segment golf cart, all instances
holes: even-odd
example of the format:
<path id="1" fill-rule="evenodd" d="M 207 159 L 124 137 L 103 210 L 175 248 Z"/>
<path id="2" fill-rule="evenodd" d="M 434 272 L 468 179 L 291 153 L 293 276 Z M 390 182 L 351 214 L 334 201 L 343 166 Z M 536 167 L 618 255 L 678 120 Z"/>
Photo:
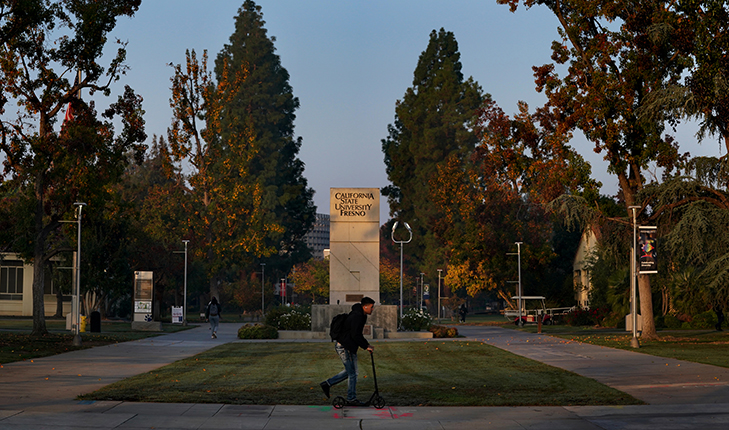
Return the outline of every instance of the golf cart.
<path id="1" fill-rule="evenodd" d="M 557 308 L 546 308 L 545 296 L 521 296 L 521 312 L 517 309 L 508 309 L 504 311 L 504 315 L 509 321 L 513 321 L 517 325 L 523 325 L 529 323 L 538 323 L 540 318 L 543 325 L 551 325 L 555 323 L 555 317 L 563 315 L 573 309 L 569 307 Z M 519 303 L 519 296 L 515 296 L 511 298 Z M 521 321 L 518 319 L 521 315 Z"/>

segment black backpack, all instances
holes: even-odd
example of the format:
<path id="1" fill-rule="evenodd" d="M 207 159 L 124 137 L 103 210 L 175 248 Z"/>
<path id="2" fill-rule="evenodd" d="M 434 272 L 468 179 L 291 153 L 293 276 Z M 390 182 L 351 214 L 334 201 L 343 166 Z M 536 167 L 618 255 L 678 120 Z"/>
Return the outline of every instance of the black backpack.
<path id="1" fill-rule="evenodd" d="M 346 320 L 348 316 L 348 313 L 343 313 L 335 316 L 332 320 L 330 327 L 330 331 L 329 333 L 332 341 L 338 340 L 344 335 L 346 330 L 345 327 Z"/>

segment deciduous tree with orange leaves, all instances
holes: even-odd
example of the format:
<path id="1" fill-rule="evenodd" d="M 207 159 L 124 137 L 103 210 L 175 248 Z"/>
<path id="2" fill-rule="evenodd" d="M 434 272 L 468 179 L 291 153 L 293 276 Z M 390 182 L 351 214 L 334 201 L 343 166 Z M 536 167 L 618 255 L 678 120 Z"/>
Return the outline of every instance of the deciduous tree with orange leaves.
<path id="1" fill-rule="evenodd" d="M 445 242 L 449 252 L 449 267 L 445 280 L 452 289 L 464 288 L 472 297 L 481 291 L 495 291 L 499 297 L 508 302 L 515 291 L 514 286 L 507 283 L 517 279 L 515 256 L 508 255 L 516 252 L 515 242 L 522 242 L 521 251 L 525 279 L 534 295 L 537 282 L 544 282 L 544 272 L 556 255 L 551 246 L 554 220 L 547 211 L 546 204 L 563 193 L 579 193 L 590 198 L 596 197 L 599 184 L 590 178 L 590 166 L 567 143 L 570 136 L 561 134 L 556 130 L 554 118 L 547 109 L 539 109 L 532 114 L 525 103 L 519 103 L 519 112 L 512 118 L 507 115 L 492 101 L 488 101 L 481 110 L 475 130 L 480 140 L 469 160 L 465 161 L 452 157 L 440 168 L 431 185 L 435 203 L 445 215 L 435 226 L 438 237 Z"/>
<path id="2" fill-rule="evenodd" d="M 539 5 L 549 8 L 559 20 L 561 40 L 552 42 L 552 64 L 534 67 L 537 89 L 548 97 L 548 108 L 554 112 L 558 129 L 564 133 L 578 128 L 595 146 L 595 152 L 604 154 L 610 173 L 616 175 L 625 207 L 642 206 L 639 215 L 647 209 L 645 203 L 638 200 L 638 195 L 647 182 L 644 172 L 652 162 L 670 172 L 682 160 L 677 143 L 665 134 L 666 123 L 674 119 L 669 111 L 658 111 L 651 117 L 638 114 L 648 103 L 651 95 L 679 82 L 691 61 L 679 47 L 680 41 L 686 41 L 691 30 L 676 11 L 679 2 L 606 0 L 496 0 L 502 4 L 508 4 L 513 12 L 521 4 L 528 8 Z M 644 325 L 643 336 L 650 339 L 657 337 L 654 324 L 650 282 L 647 274 L 639 277 L 640 305 Z"/>
<path id="3" fill-rule="evenodd" d="M 141 157 L 146 147 L 142 143 L 146 138 L 140 97 L 129 87 L 99 116 L 94 104 L 77 97 L 84 89 L 110 96 L 114 84 L 125 72 L 126 46 L 122 42 L 106 68 L 100 64 L 109 36 L 119 18 L 133 16 L 139 8 L 140 0 L 60 1 L 2 1 L 0 8 L 0 144 L 4 166 L 0 193 L 19 223 L 12 223 L 13 229 L 1 232 L 5 247 L 20 252 L 33 263 L 33 334 L 46 334 L 44 298 L 44 268 L 49 259 L 62 249 L 70 251 L 76 239 L 63 235 L 60 220 L 72 220 L 75 202 L 83 201 L 100 211 L 106 200 L 106 186 L 116 181 L 129 161 L 128 153 Z M 115 132 L 114 121 L 119 121 L 123 129 Z M 74 111 L 58 124 L 68 110 Z"/>

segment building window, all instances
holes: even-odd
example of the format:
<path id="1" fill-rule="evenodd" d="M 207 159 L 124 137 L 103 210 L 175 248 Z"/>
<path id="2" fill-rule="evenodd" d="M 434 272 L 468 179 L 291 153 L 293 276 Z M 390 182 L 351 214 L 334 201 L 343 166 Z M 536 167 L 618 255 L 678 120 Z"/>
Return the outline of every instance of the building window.
<path id="1" fill-rule="evenodd" d="M 0 262 L 0 300 L 22 300 L 23 288 L 23 261 L 16 261 L 4 260 Z"/>

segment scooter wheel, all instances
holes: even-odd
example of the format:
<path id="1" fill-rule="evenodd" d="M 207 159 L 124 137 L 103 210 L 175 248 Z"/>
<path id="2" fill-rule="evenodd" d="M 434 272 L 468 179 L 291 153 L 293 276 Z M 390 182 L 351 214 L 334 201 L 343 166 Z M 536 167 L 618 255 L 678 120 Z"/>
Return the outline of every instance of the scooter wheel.
<path id="1" fill-rule="evenodd" d="M 375 408 L 380 409 L 384 408 L 386 404 L 384 398 L 378 395 L 374 398 L 372 403 Z"/>
<path id="2" fill-rule="evenodd" d="M 346 402 L 346 401 L 343 397 L 339 396 L 338 396 L 333 399 L 332 404 L 333 405 L 335 409 L 341 409 L 345 406 Z"/>

